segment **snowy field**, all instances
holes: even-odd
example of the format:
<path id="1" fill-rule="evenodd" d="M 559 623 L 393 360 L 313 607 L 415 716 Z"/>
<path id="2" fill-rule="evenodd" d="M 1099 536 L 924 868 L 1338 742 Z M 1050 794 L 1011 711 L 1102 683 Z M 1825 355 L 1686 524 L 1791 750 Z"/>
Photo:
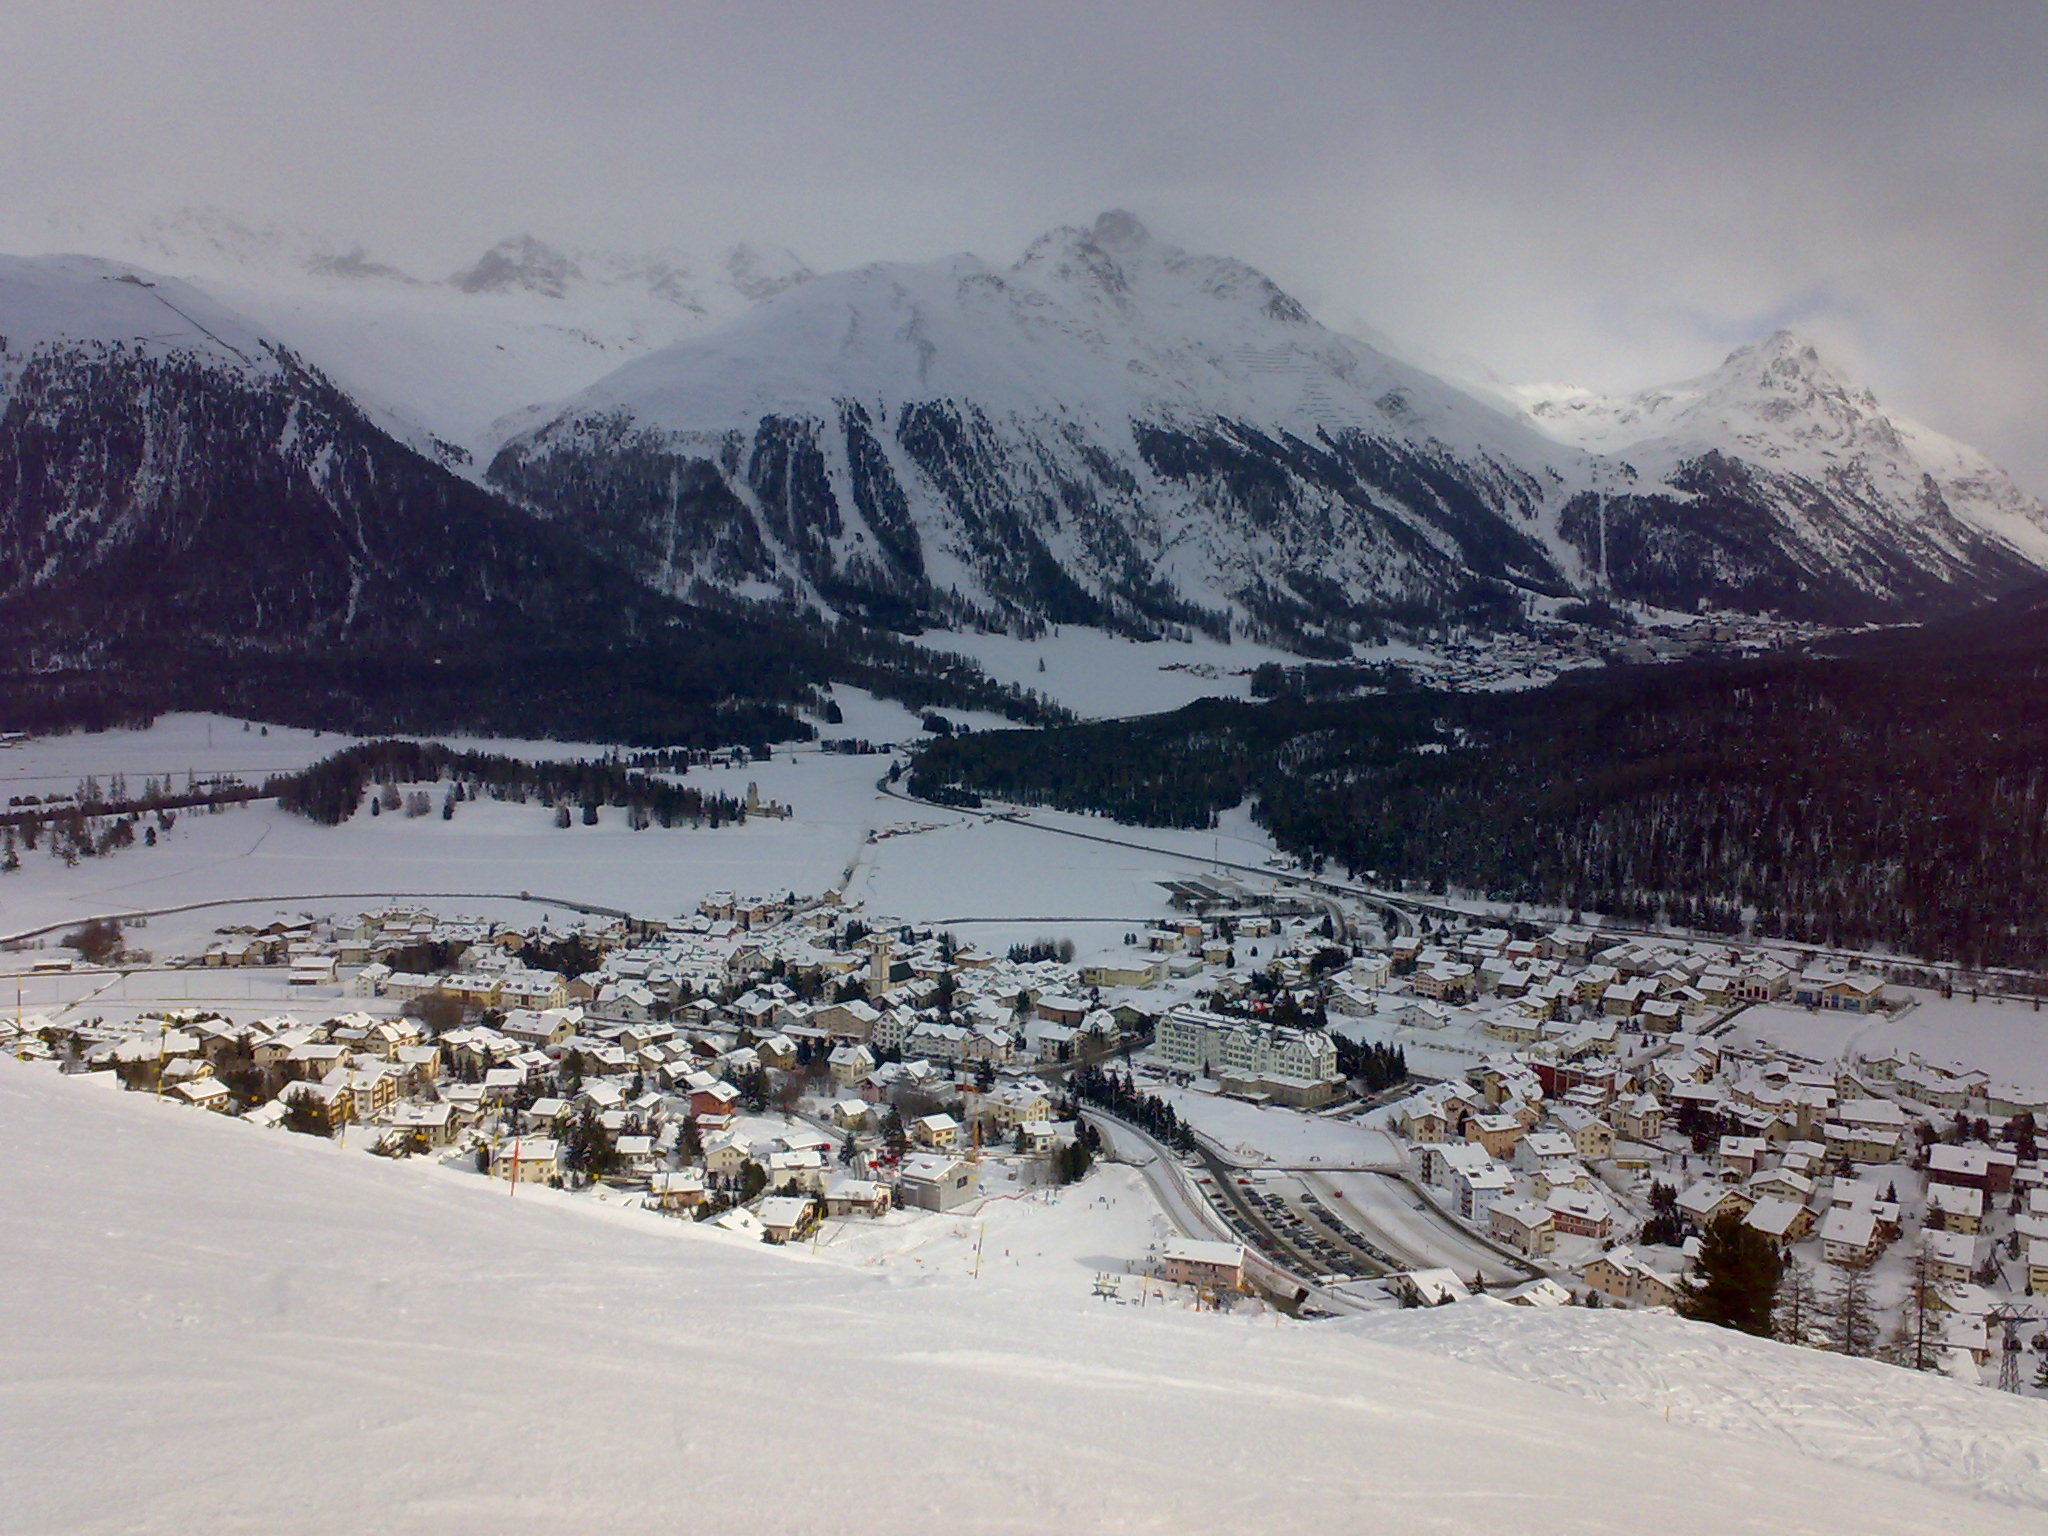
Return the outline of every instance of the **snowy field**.
<path id="1" fill-rule="evenodd" d="M 2048 1092 L 2048 1011 L 2018 1000 L 1972 1002 L 1965 994 L 1945 1000 L 1937 992 L 1895 988 L 1912 1003 L 1898 1018 L 1817 1012 L 1788 1007 L 1752 1007 L 1739 1015 L 1729 1038 L 1744 1044 L 1770 1044 L 1828 1061 L 1852 1051 L 1866 1057 L 1891 1049 L 1915 1052 L 1931 1065 L 1978 1070 L 2035 1092 Z"/>
<path id="2" fill-rule="evenodd" d="M 1428 1029 L 1396 1024 L 1392 1010 L 1378 1017 L 1331 1016 L 1329 1031 L 1360 1044 L 1380 1044 L 1401 1048 L 1412 1072 L 1434 1080 L 1458 1078 L 1478 1071 L 1488 1060 L 1512 1054 L 1512 1047 L 1475 1029 L 1454 1028 Z"/>
<path id="3" fill-rule="evenodd" d="M 1398 1143 L 1383 1132 L 1365 1129 L 1347 1120 L 1321 1117 L 1283 1108 L 1271 1108 L 1186 1089 L 1153 1087 L 1184 1119 L 1217 1144 L 1225 1155 L 1248 1166 L 1273 1165 L 1299 1167 L 1314 1165 L 1399 1169 L 1403 1162 Z"/>
<path id="4" fill-rule="evenodd" d="M 519 894 L 667 917 L 689 912 L 708 891 L 816 893 L 843 885 L 872 911 L 916 922 L 959 922 L 962 937 L 994 951 L 1044 936 L 1072 937 L 1083 956 L 1120 951 L 1125 932 L 1169 911 L 1159 881 L 1200 871 L 1215 857 L 1261 866 L 1272 848 L 1241 810 L 1207 833 L 1136 830 L 1093 818 L 1033 812 L 1031 822 L 1088 834 L 1078 838 L 919 805 L 878 791 L 890 757 L 833 755 L 804 744 L 739 767 L 693 768 L 688 783 L 741 798 L 750 784 L 794 809 L 790 819 L 752 818 L 742 827 L 629 831 L 621 813 L 607 812 L 598 827 L 557 828 L 545 807 L 481 801 L 461 805 L 454 819 L 356 816 L 339 828 L 322 827 L 260 803 L 212 814 L 184 812 L 155 848 L 138 846 L 67 868 L 41 851 L 23 854 L 22 869 L 0 879 L 0 937 L 89 918 L 233 900 L 247 905 L 156 917 L 134 942 L 163 955 L 193 949 L 225 922 L 262 922 L 278 912 L 342 912 L 382 898 L 428 898 L 443 911 L 523 923 L 573 920 L 573 912 L 522 901 Z M 0 754 L 0 780 L 10 794 L 47 793 L 123 773 L 133 793 L 150 777 L 238 773 L 248 781 L 304 766 L 348 744 L 348 738 L 272 728 L 267 736 L 220 717 L 170 716 L 149 729 L 43 738 Z M 917 732 L 916 718 L 899 706 L 844 688 L 835 692 L 846 718 L 826 736 L 899 741 Z M 604 751 L 588 744 L 456 740 L 534 758 L 581 758 Z M 1170 852 L 1143 853 L 1100 838 L 1145 842 Z"/>
<path id="5" fill-rule="evenodd" d="M 2043 1410 L 1887 1370 L 1883 1392 L 1843 1393 L 1844 1364 L 1810 1352 L 1771 1353 L 1766 1435 L 1716 1416 L 1763 1369 L 1745 1350 L 1732 1376 L 1724 1334 L 1608 1313 L 1574 1315 L 1576 1353 L 1558 1344 L 1561 1320 L 1520 1313 L 1475 1343 L 1459 1310 L 1352 1325 L 1304 1325 L 1094 1302 L 1015 1265 L 1010 1285 L 979 1281 L 951 1267 L 848 1266 L 570 1197 L 505 1187 L 418 1161 L 394 1164 L 0 1060 L 0 1232 L 14 1282 L 0 1292 L 0 1526 L 9 1533 L 550 1532 L 578 1529 L 840 1530 L 1481 1533 L 1654 1531 L 1689 1536 L 2038 1531 Z M 1120 1185 L 1088 1180 L 1063 1272 L 1139 1234 L 1087 1197 Z M 1657 1395 L 1586 1403 L 1579 1381 L 1593 1373 L 1660 1373 Z M 1514 1378 L 1553 1352 L 1562 1391 Z M 1800 1432 L 1793 1419 L 1824 1402 L 1828 1433 Z"/>
<path id="6" fill-rule="evenodd" d="M 42 853 L 24 853 L 22 869 L 0 880 L 0 933 L 15 933 L 98 914 L 153 910 L 199 902 L 249 900 L 258 907 L 155 921 L 147 945 L 165 953 L 227 921 L 262 920 L 268 898 L 298 897 L 291 910 L 342 910 L 323 901 L 354 896 L 514 897 L 520 892 L 667 917 L 688 909 L 707 891 L 821 890 L 837 883 L 882 810 L 874 785 L 887 759 L 830 755 L 808 749 L 744 767 L 692 770 L 690 783 L 741 798 L 752 781 L 770 798 L 801 802 L 802 815 L 786 821 L 755 819 L 738 828 L 629 831 L 617 812 L 595 827 L 556 828 L 544 807 L 484 801 L 465 803 L 454 819 L 356 816 L 339 828 L 322 827 L 262 803 L 210 814 L 185 812 L 154 849 L 139 846 L 67 868 Z M 84 776 L 126 775 L 131 793 L 149 776 L 239 773 L 247 780 L 304 766 L 348 744 L 349 738 L 272 727 L 267 736 L 216 716 L 168 716 L 149 729 L 49 737 L 0 753 L 0 778 L 11 795 L 72 788 Z M 607 750 L 588 744 L 450 738 L 452 744 L 536 758 L 578 759 Z M 465 900 L 460 911 L 535 922 L 539 911 L 515 900 Z M 893 728 L 908 718 L 893 706 L 849 695 L 849 717 Z"/>
<path id="7" fill-rule="evenodd" d="M 1176 1234 L 1138 1170 L 1107 1164 L 1085 1182 L 1070 1187 L 1017 1191 L 990 1181 L 1000 1166 L 984 1163 L 984 1200 L 955 1214 L 895 1211 L 879 1221 L 855 1220 L 827 1222 L 813 1253 L 832 1262 L 911 1275 L 968 1278 L 987 1288 L 1028 1292 L 1034 1300 L 1096 1305 L 1094 1286 L 1097 1275 L 1112 1274 L 1128 1297 L 1187 1306 L 1189 1294 L 1178 1287 L 1144 1286 L 1126 1273 L 1144 1268 L 1150 1250 Z"/>
<path id="8" fill-rule="evenodd" d="M 2048 1405 L 1872 1361 L 1798 1350 L 1657 1313 L 1555 1309 L 1533 1314 L 1491 1300 L 1432 1312 L 1383 1314 L 1334 1326 L 1374 1341 L 1407 1344 L 1434 1357 L 1478 1363 L 1580 1397 L 1869 1471 L 1908 1483 L 1966 1491 L 2024 1508 L 2048 1511 Z"/>
<path id="9" fill-rule="evenodd" d="M 1090 629 L 1067 627 L 1031 641 L 1005 635 L 943 634 L 932 637 L 931 648 L 969 656 L 991 677 L 1040 692 L 1086 719 L 1113 718 L 1170 711 L 1203 698 L 1249 699 L 1251 670 L 1270 660 L 1288 668 L 1304 665 L 1301 656 L 1240 639 L 1227 644 L 1204 637 L 1188 641 L 1136 641 Z M 1439 657 L 1407 643 L 1361 648 L 1356 658 L 1363 663 L 1436 663 Z M 1527 686 L 1525 679 L 1496 686 Z"/>
<path id="10" fill-rule="evenodd" d="M 1205 697 L 1250 698 L 1249 672 L 1265 660 L 1299 666 L 1299 657 L 1248 642 L 1225 644 L 1213 640 L 1140 642 L 1090 629 L 1067 627 L 1033 641 L 1002 635 L 946 634 L 933 638 L 933 648 L 968 656 L 992 677 L 1043 693 L 1085 718 L 1109 718 L 1168 711 Z"/>

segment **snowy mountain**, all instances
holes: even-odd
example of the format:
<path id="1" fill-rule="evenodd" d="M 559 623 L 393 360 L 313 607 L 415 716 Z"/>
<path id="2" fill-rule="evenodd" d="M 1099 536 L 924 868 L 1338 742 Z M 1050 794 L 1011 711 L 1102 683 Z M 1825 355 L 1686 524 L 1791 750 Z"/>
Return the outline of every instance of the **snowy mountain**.
<path id="1" fill-rule="evenodd" d="M 816 276 L 786 251 L 740 246 L 707 263 L 673 250 L 625 256 L 512 237 L 437 282 L 414 278 L 341 239 L 197 212 L 161 219 L 117 237 L 290 351 L 376 428 L 472 480 L 484 480 L 655 592 L 692 598 L 765 600 L 901 627 L 992 628 L 1027 634 L 1064 622 L 1132 634 L 1246 635 L 1322 654 L 1414 621 L 1503 622 L 1528 595 L 1602 594 L 1684 609 L 1706 606 L 1835 621 L 1926 616 L 2025 585 L 2048 563 L 2048 515 L 1979 455 L 1885 411 L 1790 336 L 1741 351 L 1706 379 L 1613 402 L 1575 392 L 1525 391 L 1521 410 L 1482 400 L 1356 337 L 1328 331 L 1262 274 L 1236 261 L 1177 250 L 1122 212 L 1046 234 L 1007 267 L 966 256 Z M 136 312 L 131 337 L 148 337 L 155 313 Z"/>
<path id="2" fill-rule="evenodd" d="M 1701 421 L 1681 452 L 1560 443 L 1549 412 L 1520 420 L 1354 338 L 1327 331 L 1264 276 L 1234 260 L 1190 254 L 1151 237 L 1130 214 L 1108 213 L 1088 229 L 1055 229 L 1002 269 L 973 257 L 869 267 L 815 280 L 708 333 L 627 364 L 559 409 L 532 411 L 492 462 L 489 476 L 669 591 L 739 586 L 878 618 L 1000 624 L 1085 623 L 1137 633 L 1234 630 L 1323 647 L 1372 633 L 1390 619 L 1500 615 L 1519 593 L 1604 592 L 1676 606 L 1718 605 L 1828 619 L 1896 615 L 1983 597 L 2035 576 L 2025 515 L 1972 517 L 1893 459 L 1881 432 L 1847 437 L 1830 472 L 1758 459 L 1726 421 Z M 1786 388 L 1769 348 L 1721 397 Z M 1952 495 L 1982 481 L 1987 467 L 1950 476 Z"/>
<path id="3" fill-rule="evenodd" d="M 571 533 L 451 469 L 432 443 L 408 442 L 269 330 L 190 284 L 94 257 L 0 258 L 0 653 L 0 708 L 14 728 L 130 719 L 181 706 L 360 732 L 467 728 L 485 733 L 658 744 L 781 740 L 805 731 L 791 710 L 820 702 L 815 688 L 834 678 L 932 703 L 1036 717 L 1040 707 L 1020 689 L 995 687 L 970 666 L 885 636 L 792 624 L 771 614 L 682 604 L 600 557 Z"/>
<path id="4" fill-rule="evenodd" d="M 1475 577 L 1561 594 L 1578 562 L 1545 521 L 1564 492 L 1596 481 L 1597 466 L 1440 382 L 1320 326 L 1264 276 L 1233 260 L 1192 255 L 1154 239 L 1129 215 L 1108 213 L 1090 229 L 1055 229 L 1005 269 L 965 256 L 930 263 L 879 265 L 817 279 L 709 334 L 628 364 L 556 413 L 536 412 L 491 464 L 491 478 L 573 525 L 671 591 L 743 583 L 870 614 L 1006 623 L 1071 622 L 1134 630 L 1337 627 L 1408 608 L 1438 610 L 1466 599 Z"/>
<path id="5" fill-rule="evenodd" d="M 1511 392 L 1532 423 L 1564 442 L 1627 465 L 1640 483 L 1666 487 L 1661 495 L 1623 497 L 1604 505 L 1606 558 L 1624 562 L 1615 584 L 1651 597 L 1705 565 L 1729 588 L 1782 585 L 1789 575 L 1811 592 L 1896 589 L 1902 596 L 1936 596 L 1943 588 L 1967 584 L 1971 571 L 2010 565 L 1992 539 L 2038 563 L 2048 562 L 2048 510 L 1981 455 L 1881 406 L 1871 392 L 1847 379 L 1804 338 L 1783 329 L 1761 342 L 1735 350 L 1718 369 L 1697 379 L 1617 397 L 1557 386 L 1527 386 Z"/>
<path id="6" fill-rule="evenodd" d="M 441 443 L 458 468 L 466 456 L 486 457 L 498 440 L 492 424 L 508 413 L 571 395 L 632 358 L 723 322 L 812 276 L 796 255 L 774 246 L 737 245 L 710 259 L 675 250 L 629 253 L 559 248 L 524 234 L 503 240 L 442 280 L 424 280 L 370 256 L 361 245 L 333 232 L 246 222 L 218 209 L 185 209 L 132 225 L 72 225 L 52 233 L 70 248 L 92 249 L 187 279 L 262 324 L 411 441 Z"/>
<path id="7" fill-rule="evenodd" d="M 983 1277 L 839 1263 L 585 1197 L 494 1182 L 420 1158 L 396 1163 L 0 1058 L 0 1242 L 28 1283 L 0 1288 L 0 1469 L 11 1530 L 40 1531 L 542 1532 L 675 1526 L 732 1531 L 1092 1531 L 1477 1533 L 1654 1531 L 1672 1536 L 1917 1536 L 1937 1530 L 1996 1536 L 2038 1530 L 2043 1506 L 2042 1407 L 1872 1364 L 1725 1338 L 1704 1326 L 1594 1312 L 1556 1320 L 1502 1307 L 1281 1327 L 1168 1307 L 1107 1306 L 1089 1291 L 1114 1249 L 1022 1287 Z M 1095 1201 L 1101 1174 L 1028 1215 L 1055 1224 Z M 792 1426 L 801 1423 L 803 1476 L 789 1476 Z"/>
<path id="8" fill-rule="evenodd" d="M 674 611 L 555 533 L 392 436 L 337 387 L 260 326 L 189 284 L 92 258 L 0 259 L 0 619 L 15 644 L 73 661 L 115 645 L 174 635 L 180 644 L 296 650 L 327 644 L 420 645 L 551 630 L 573 615 L 609 634 L 663 626 Z"/>

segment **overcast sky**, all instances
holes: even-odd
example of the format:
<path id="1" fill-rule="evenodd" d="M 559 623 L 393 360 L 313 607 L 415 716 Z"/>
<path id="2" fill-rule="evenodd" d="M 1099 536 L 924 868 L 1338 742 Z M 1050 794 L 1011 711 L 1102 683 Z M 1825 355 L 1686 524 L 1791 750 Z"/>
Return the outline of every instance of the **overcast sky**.
<path id="1" fill-rule="evenodd" d="M 15 249 L 47 247 L 50 215 L 144 216 L 192 203 L 347 232 L 398 265 L 437 276 L 509 232 L 595 246 L 716 249 L 738 237 L 788 244 L 818 268 L 968 250 L 1007 261 L 1041 230 L 1126 206 L 1175 243 L 1251 260 L 1334 325 L 1369 324 L 1419 356 L 1482 365 L 1501 377 L 1632 387 L 1689 375 L 1781 322 L 1800 325 L 1893 404 L 1993 453 L 2040 493 L 2048 490 L 2048 11 L 2042 0 L 1549 3 L 1545 0 L 1207 3 L 688 4 L 594 0 L 134 2 L 4 0 L 0 30 L 0 235 Z"/>

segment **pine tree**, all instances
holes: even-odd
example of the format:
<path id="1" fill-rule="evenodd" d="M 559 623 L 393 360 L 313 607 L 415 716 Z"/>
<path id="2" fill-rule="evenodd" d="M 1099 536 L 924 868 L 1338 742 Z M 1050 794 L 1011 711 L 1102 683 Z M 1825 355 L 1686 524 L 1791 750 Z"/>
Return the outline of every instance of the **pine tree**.
<path id="1" fill-rule="evenodd" d="M 1683 1316 L 1759 1336 L 1771 1335 L 1773 1309 L 1782 1272 L 1782 1259 L 1768 1237 L 1743 1224 L 1739 1216 L 1726 1212 L 1709 1225 L 1702 1237 L 1694 1272 L 1681 1283 L 1678 1309 Z"/>

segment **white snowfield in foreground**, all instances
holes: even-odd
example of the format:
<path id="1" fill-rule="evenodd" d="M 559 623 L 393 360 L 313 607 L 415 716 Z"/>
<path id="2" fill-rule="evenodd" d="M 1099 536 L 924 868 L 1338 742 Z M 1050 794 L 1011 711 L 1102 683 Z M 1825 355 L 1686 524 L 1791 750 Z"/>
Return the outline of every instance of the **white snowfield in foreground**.
<path id="1" fill-rule="evenodd" d="M 2048 1404 L 1871 1361 L 1797 1350 L 1729 1331 L 1689 1323 L 1667 1313 L 1559 1309 L 1535 1314 L 1490 1301 L 1430 1311 L 1382 1315 L 1330 1325 L 1378 1342 L 1409 1345 L 1444 1359 L 1475 1363 L 1593 1401 L 1644 1409 L 1680 1422 L 1798 1451 L 1809 1456 L 2035 1509 L 2048 1509 Z"/>
<path id="2" fill-rule="evenodd" d="M 709 1233 L 412 1163 L 392 1164 L 0 1060 L 0 1247 L 10 1262 L 0 1304 L 0 1528 L 10 1532 L 555 1532 L 582 1530 L 769 1532 L 1226 1531 L 1773 1533 L 2033 1532 L 2041 1514 L 1739 1438 L 1628 1406 L 1606 1406 L 1331 1326 L 1283 1326 L 1089 1302 L 1085 1283 L 1028 1290 L 840 1267 Z M 1937 1406 L 1955 1440 L 2011 1445 L 2012 1404 L 1944 1392 Z M 1577 1321 L 1626 1350 L 1640 1326 L 1603 1315 Z M 1707 1360 L 1703 1398 L 1726 1390 L 1711 1340 L 1673 1361 Z M 1832 1401 L 1835 1364 L 1787 1354 Z M 1936 1403 L 1901 1373 L 1898 1402 Z M 1870 1416 L 1873 1440 L 1904 1416 L 1888 1409 Z M 1549 1337 L 1552 1319 L 1499 1323 Z"/>

